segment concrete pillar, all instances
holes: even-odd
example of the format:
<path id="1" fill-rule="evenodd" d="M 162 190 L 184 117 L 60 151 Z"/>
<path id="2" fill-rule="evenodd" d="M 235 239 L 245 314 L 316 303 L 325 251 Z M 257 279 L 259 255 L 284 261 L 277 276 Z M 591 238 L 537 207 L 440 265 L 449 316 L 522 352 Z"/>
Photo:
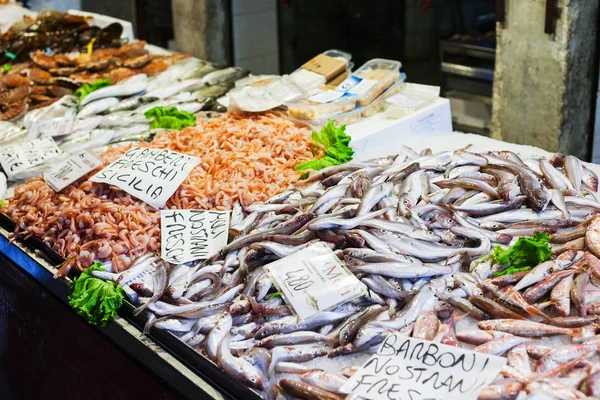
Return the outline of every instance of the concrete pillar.
<path id="1" fill-rule="evenodd" d="M 507 0 L 506 5 L 506 21 L 503 27 L 498 23 L 497 36 L 498 40 L 494 83 L 492 129 L 492 137 L 510 142 L 537 146 L 550 151 L 572 154 L 585 159 L 589 156 L 592 131 L 591 111 L 593 106 L 596 45 L 597 14 L 598 0 L 559 0 L 560 15 L 556 22 L 556 34 L 544 34 L 546 1 L 520 0 Z"/>
<path id="2" fill-rule="evenodd" d="M 226 0 L 172 0 L 174 36 L 175 40 L 175 46 L 178 51 L 189 53 L 199 58 L 227 65 L 231 65 L 231 33 L 230 22 L 231 18 L 230 1 Z"/>

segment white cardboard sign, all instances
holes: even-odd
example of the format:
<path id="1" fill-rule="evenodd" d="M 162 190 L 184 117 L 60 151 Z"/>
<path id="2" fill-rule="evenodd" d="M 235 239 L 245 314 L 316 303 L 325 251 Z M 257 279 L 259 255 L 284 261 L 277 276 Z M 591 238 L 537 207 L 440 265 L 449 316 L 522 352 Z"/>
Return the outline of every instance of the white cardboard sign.
<path id="1" fill-rule="evenodd" d="M 0 149 L 0 163 L 9 178 L 13 178 L 16 174 L 20 172 L 41 164 L 50 159 L 54 158 L 62 153 L 51 136 L 46 138 L 37 139 L 10 146 L 4 147 Z"/>
<path id="2" fill-rule="evenodd" d="M 399 334 L 393 334 L 386 338 L 376 354 L 369 359 L 341 388 L 342 392 L 355 394 L 371 400 L 385 399 L 396 400 L 476 400 L 481 389 L 487 386 L 494 380 L 506 363 L 505 358 L 413 338 Z"/>
<path id="3" fill-rule="evenodd" d="M 161 210 L 161 259 L 174 264 L 179 264 L 196 260 L 206 259 L 220 251 L 227 244 L 229 224 L 229 211 L 182 210 Z"/>
<path id="4" fill-rule="evenodd" d="M 367 293 L 366 286 L 361 282 L 348 270 L 344 266 L 327 245 L 322 242 L 318 242 L 313 245 L 284 258 L 269 264 L 264 267 L 275 285 L 283 294 L 284 298 L 300 318 L 305 319 L 321 311 L 333 308 L 340 304 L 362 296 Z"/>
<path id="5" fill-rule="evenodd" d="M 152 206 L 156 208 L 162 208 L 168 200 L 186 178 L 194 167 L 200 162 L 198 158 L 166 149 L 142 148 L 135 147 L 131 149 L 118 159 L 94 175 L 90 180 L 96 182 L 105 183 L 116 186 Z"/>
<path id="6" fill-rule="evenodd" d="M 85 150 L 83 150 L 76 153 L 71 157 L 53 167 L 50 171 L 43 173 L 43 177 L 47 184 L 55 191 L 60 191 L 86 174 L 103 164 L 103 161 Z"/>

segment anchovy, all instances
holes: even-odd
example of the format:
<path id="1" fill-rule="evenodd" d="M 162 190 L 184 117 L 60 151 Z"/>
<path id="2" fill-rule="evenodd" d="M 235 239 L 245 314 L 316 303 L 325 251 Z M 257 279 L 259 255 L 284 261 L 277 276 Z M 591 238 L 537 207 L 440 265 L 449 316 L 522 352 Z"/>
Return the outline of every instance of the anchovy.
<path id="1" fill-rule="evenodd" d="M 379 216 L 383 214 L 388 210 L 383 209 L 364 214 L 359 216 L 358 214 L 353 218 L 327 218 L 323 219 L 315 220 L 308 224 L 307 228 L 310 230 L 333 229 L 339 228 L 340 229 L 352 229 L 360 225 L 364 225 L 364 223 Z"/>
<path id="2" fill-rule="evenodd" d="M 371 186 L 367 191 L 362 198 L 359 206 L 356 213 L 357 217 L 369 213 L 371 210 L 381 199 L 390 195 L 393 189 L 393 185 L 389 183 L 383 183 L 383 184 Z"/>
<path id="3" fill-rule="evenodd" d="M 232 327 L 232 319 L 230 313 L 223 313 L 218 321 L 217 321 L 215 326 L 211 330 L 206 339 L 205 351 L 208 357 L 213 360 L 217 360 L 219 348 L 219 345 L 228 334 Z"/>
<path id="4" fill-rule="evenodd" d="M 221 341 L 217 345 L 218 352 L 215 357 L 217 360 L 220 367 L 233 378 L 254 389 L 262 390 L 267 382 L 263 382 L 263 377 L 259 370 L 248 361 L 239 357 L 234 357 L 231 353 L 230 345 L 232 336 L 226 332 Z M 212 331 L 206 340 L 207 349 Z"/>
<path id="5" fill-rule="evenodd" d="M 278 334 L 270 336 L 256 342 L 256 347 L 272 348 L 278 346 L 282 346 L 320 342 L 330 342 L 331 338 L 321 334 L 309 331 L 298 331 L 285 334 Z"/>
<path id="6" fill-rule="evenodd" d="M 495 189 L 487 183 L 480 180 L 468 178 L 459 178 L 451 180 L 443 181 L 439 181 L 435 183 L 438 187 L 443 188 L 454 188 L 458 187 L 473 190 L 477 190 L 485 193 L 495 198 L 499 197 L 497 190 Z"/>
<path id="7" fill-rule="evenodd" d="M 595 173 L 595 172 L 583 165 L 583 182 L 585 186 L 593 192 L 597 192 L 598 190 L 598 177 Z"/>
<path id="8" fill-rule="evenodd" d="M 548 277 L 551 273 L 563 270 L 571 265 L 576 255 L 576 251 L 570 251 L 560 255 L 556 260 L 547 261 L 540 264 L 535 267 L 522 279 L 512 288 L 511 292 L 518 291 L 543 280 Z"/>
<path id="9" fill-rule="evenodd" d="M 583 177 L 583 167 L 581 161 L 577 158 L 568 154 L 564 159 L 564 163 L 563 166 L 565 170 L 566 174 L 574 189 L 579 192 L 581 188 L 581 185 Z"/>
<path id="10" fill-rule="evenodd" d="M 434 261 L 450 257 L 457 254 L 464 253 L 474 256 L 486 253 L 490 247 L 490 241 L 481 240 L 480 246 L 475 248 L 455 248 L 427 242 L 422 242 L 408 237 L 404 238 L 393 237 L 395 235 L 387 234 L 379 230 L 372 230 L 374 235 L 386 241 L 398 253 L 415 256 L 423 260 Z M 358 232 L 362 234 L 363 231 Z"/>
<path id="11" fill-rule="evenodd" d="M 390 262 L 383 262 L 381 263 L 362 264 L 351 268 L 354 272 L 377 274 L 397 278 L 416 278 L 450 274 L 453 270 L 452 266 L 433 265 L 408 263 Z"/>
<path id="12" fill-rule="evenodd" d="M 527 198 L 524 196 L 518 196 L 511 200 L 507 201 L 499 201 L 487 203 L 482 203 L 471 205 L 454 205 L 454 209 L 458 211 L 466 212 L 470 215 L 479 217 L 484 216 L 495 214 L 506 211 L 512 209 L 516 209 L 521 207 Z"/>
<path id="13" fill-rule="evenodd" d="M 521 192 L 528 197 L 531 206 L 534 212 L 538 212 L 543 211 L 546 207 L 550 199 L 549 193 L 538 180 L 534 172 L 528 168 L 510 161 L 504 160 L 487 154 L 486 157 L 490 166 L 496 166 L 507 169 L 516 175 L 521 189 Z"/>
<path id="14" fill-rule="evenodd" d="M 275 227 L 260 232 L 254 233 L 239 237 L 231 242 L 224 248 L 220 252 L 224 254 L 232 250 L 239 249 L 252 243 L 264 240 L 270 235 L 292 234 L 314 218 L 314 214 L 308 213 L 302 213 L 287 221 Z"/>
<path id="15" fill-rule="evenodd" d="M 356 334 L 361 327 L 374 319 L 386 309 L 378 305 L 374 305 L 351 317 L 346 321 L 344 323 L 339 332 L 338 338 L 339 344 L 343 346 L 350 343 L 354 340 Z"/>
<path id="16" fill-rule="evenodd" d="M 355 313 L 352 309 L 349 311 L 337 312 L 329 311 L 320 312 L 300 322 L 295 316 L 290 316 L 282 318 L 279 320 L 263 324 L 260 329 L 256 332 L 255 338 L 259 340 L 275 334 L 289 333 L 299 331 L 314 329 L 326 325 L 330 323 L 339 321 Z"/>
<path id="17" fill-rule="evenodd" d="M 403 234 L 413 238 L 429 242 L 438 242 L 442 239 L 434 232 L 429 230 L 417 228 L 412 225 L 400 222 L 392 221 L 387 221 L 380 219 L 371 218 L 361 222 L 361 226 L 385 230 L 391 232 Z"/>
<path id="18" fill-rule="evenodd" d="M 540 159 L 540 168 L 544 176 L 554 189 L 557 189 L 561 191 L 569 190 L 573 190 L 574 188 L 572 184 L 566 176 L 565 176 L 553 166 L 551 164 L 548 160 Z"/>
<path id="19" fill-rule="evenodd" d="M 395 329 L 397 330 L 411 323 L 416 321 L 419 315 L 424 312 L 433 309 L 436 303 L 436 297 L 433 291 L 430 288 L 426 287 L 420 291 L 400 313 L 388 321 L 380 321 L 372 322 L 372 325 L 384 328 Z"/>

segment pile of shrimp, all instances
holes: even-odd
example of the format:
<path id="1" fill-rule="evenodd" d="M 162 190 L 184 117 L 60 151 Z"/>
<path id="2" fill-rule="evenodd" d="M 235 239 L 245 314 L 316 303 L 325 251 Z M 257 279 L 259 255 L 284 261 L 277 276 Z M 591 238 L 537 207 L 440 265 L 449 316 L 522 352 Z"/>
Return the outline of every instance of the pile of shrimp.
<path id="1" fill-rule="evenodd" d="M 142 147 L 166 148 L 199 157 L 202 161 L 190 174 L 167 203 L 165 208 L 230 210 L 237 200 L 244 206 L 259 201 L 264 201 L 285 189 L 299 178 L 294 166 L 313 157 L 310 131 L 274 114 L 257 115 L 245 117 L 226 114 L 221 117 L 199 121 L 198 127 L 162 133 L 150 143 L 135 144 Z M 67 261 L 57 275 L 66 275 L 73 265 L 82 270 L 98 260 L 112 262 L 113 270 L 119 272 L 128 268 L 135 259 L 150 251 L 160 251 L 160 212 L 114 186 L 81 180 L 56 193 L 40 178 L 34 178 L 17 187 L 12 198 L 0 209 L 15 222 L 17 235 L 39 237 Z M 106 165 L 118 158 L 134 145 L 110 147 L 102 156 Z M 89 179 L 97 170 L 88 174 Z"/>

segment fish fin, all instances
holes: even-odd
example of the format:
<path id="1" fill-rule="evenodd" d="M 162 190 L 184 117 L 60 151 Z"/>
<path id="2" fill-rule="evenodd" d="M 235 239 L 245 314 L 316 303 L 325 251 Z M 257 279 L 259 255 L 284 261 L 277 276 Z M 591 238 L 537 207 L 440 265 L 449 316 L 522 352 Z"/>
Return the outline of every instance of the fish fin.
<path id="1" fill-rule="evenodd" d="M 579 343 L 591 338 L 595 335 L 599 328 L 598 324 L 590 324 L 580 328 L 576 328 L 572 329 L 571 335 L 573 342 Z"/>

